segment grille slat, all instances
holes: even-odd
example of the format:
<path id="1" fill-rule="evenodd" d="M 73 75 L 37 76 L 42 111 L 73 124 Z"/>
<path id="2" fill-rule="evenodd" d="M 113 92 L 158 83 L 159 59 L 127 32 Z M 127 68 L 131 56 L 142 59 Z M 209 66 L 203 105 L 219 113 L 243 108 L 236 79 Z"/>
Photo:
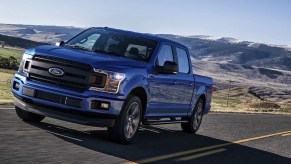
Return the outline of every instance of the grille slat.
<path id="1" fill-rule="evenodd" d="M 44 78 L 40 75 L 32 74 L 30 74 L 30 80 L 38 82 L 42 82 L 48 84 L 62 87 L 72 89 L 78 91 L 83 91 L 87 89 L 87 86 L 82 85 L 82 84 L 70 82 L 68 82 L 56 79 L 48 79 Z"/>
<path id="2" fill-rule="evenodd" d="M 38 55 L 34 55 L 33 59 L 37 61 L 44 62 L 44 63 L 48 63 L 60 65 L 70 67 L 77 68 L 88 71 L 88 70 L 92 70 L 92 67 L 91 66 L 87 64 L 74 61 L 72 61 L 60 58 L 53 57 L 47 56 Z"/>
<path id="3" fill-rule="evenodd" d="M 36 82 L 45 83 L 53 86 L 57 86 L 69 89 L 80 92 L 87 90 L 91 86 L 103 88 L 105 84 L 107 76 L 103 74 L 99 74 L 94 72 L 90 65 L 83 63 L 68 60 L 54 57 L 38 55 L 34 55 L 33 59 L 30 63 L 30 66 L 27 71 L 29 74 L 29 80 Z M 58 68 L 64 70 L 64 76 L 55 76 L 49 73 L 49 68 Z M 92 81 L 93 76 L 96 80 Z"/>
<path id="4" fill-rule="evenodd" d="M 36 93 L 34 97 L 40 99 L 56 103 L 63 104 L 69 106 L 80 108 L 82 107 L 82 100 L 80 99 L 69 97 L 64 96 L 56 94 L 46 92 L 38 90 L 36 90 Z"/>

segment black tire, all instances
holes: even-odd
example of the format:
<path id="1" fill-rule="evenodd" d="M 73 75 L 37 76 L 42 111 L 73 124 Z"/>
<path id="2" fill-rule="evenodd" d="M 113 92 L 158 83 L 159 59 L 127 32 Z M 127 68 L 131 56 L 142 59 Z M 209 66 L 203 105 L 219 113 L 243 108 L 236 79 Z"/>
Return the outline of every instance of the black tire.
<path id="1" fill-rule="evenodd" d="M 46 117 L 41 115 L 40 115 L 26 111 L 16 106 L 15 105 L 15 109 L 18 117 L 24 121 L 32 122 L 37 123 L 41 121 Z"/>
<path id="2" fill-rule="evenodd" d="M 204 101 L 201 99 L 199 99 L 195 106 L 195 107 L 190 118 L 186 118 L 188 119 L 188 122 L 186 123 L 182 123 L 181 126 L 183 132 L 194 134 L 197 132 L 200 126 L 202 121 L 203 113 Z"/>
<path id="3" fill-rule="evenodd" d="M 111 128 L 108 128 L 108 133 L 110 138 L 115 141 L 122 144 L 130 144 L 133 140 L 139 128 L 140 122 L 141 122 L 142 110 L 142 105 L 140 99 L 136 96 L 130 95 L 125 102 L 121 111 L 120 116 L 116 119 L 115 124 L 115 126 Z M 129 132 L 131 131 L 132 133 Z"/>

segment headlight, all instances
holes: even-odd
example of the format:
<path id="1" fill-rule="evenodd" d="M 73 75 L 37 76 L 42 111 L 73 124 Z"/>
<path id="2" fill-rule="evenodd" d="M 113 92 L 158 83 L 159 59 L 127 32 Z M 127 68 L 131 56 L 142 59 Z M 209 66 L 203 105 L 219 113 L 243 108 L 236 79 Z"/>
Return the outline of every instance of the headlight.
<path id="1" fill-rule="evenodd" d="M 124 80 L 125 76 L 125 74 L 123 73 L 113 72 L 104 70 L 94 69 L 94 71 L 102 74 L 106 74 L 108 76 L 106 76 L 107 78 L 105 83 L 104 88 L 92 87 L 89 88 L 89 90 L 105 92 L 113 93 L 117 93 L 119 89 L 120 83 Z"/>
<path id="2" fill-rule="evenodd" d="M 19 66 L 18 72 L 23 74 L 27 75 L 26 70 L 28 70 L 30 63 L 32 59 L 32 55 L 31 55 L 24 53 L 22 57 L 22 59 Z"/>

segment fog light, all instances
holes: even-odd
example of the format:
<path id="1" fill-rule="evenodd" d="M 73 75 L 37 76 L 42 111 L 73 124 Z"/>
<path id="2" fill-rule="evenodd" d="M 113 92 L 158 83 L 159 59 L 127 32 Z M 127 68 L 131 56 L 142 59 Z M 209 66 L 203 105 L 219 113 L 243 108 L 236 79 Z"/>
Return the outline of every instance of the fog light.
<path id="1" fill-rule="evenodd" d="M 108 110 L 110 107 L 110 102 L 106 102 L 97 100 L 92 100 L 94 101 L 91 101 L 90 107 L 91 109 L 104 110 Z"/>
<path id="2" fill-rule="evenodd" d="M 20 84 L 18 82 L 14 82 L 13 86 L 13 90 L 14 89 L 18 91 L 20 87 Z"/>
<path id="3" fill-rule="evenodd" d="M 107 103 L 102 102 L 101 104 L 101 108 L 106 109 L 110 108 L 109 107 L 109 104 Z"/>

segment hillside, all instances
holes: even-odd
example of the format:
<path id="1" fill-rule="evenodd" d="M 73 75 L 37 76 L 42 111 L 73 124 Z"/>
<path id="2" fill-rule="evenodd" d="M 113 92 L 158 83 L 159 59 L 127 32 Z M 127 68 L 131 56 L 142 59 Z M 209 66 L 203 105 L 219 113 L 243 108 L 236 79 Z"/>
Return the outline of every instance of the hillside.
<path id="1" fill-rule="evenodd" d="M 158 36 L 164 37 L 181 43 L 189 47 L 194 73 L 209 76 L 215 79 L 215 90 L 212 105 L 214 111 L 230 111 L 234 108 L 244 111 L 290 111 L 291 95 L 291 50 L 290 46 L 282 46 L 270 45 L 245 41 L 240 41 L 236 39 L 227 37 L 214 37 L 198 35 L 192 36 L 182 36 L 166 34 L 158 34 Z M 72 27 L 23 25 L 14 25 L 0 24 L 0 44 L 2 40 L 7 44 L 6 48 L 0 48 L 0 68 L 5 68 L 0 70 L 1 74 L 7 82 L 0 85 L 4 91 L 2 96 L 10 101 L 11 94 L 9 90 L 9 79 L 13 75 L 12 71 L 6 69 L 12 69 L 16 70 L 24 48 L 29 48 L 44 44 L 53 44 L 57 41 L 62 40 L 67 40 L 85 29 Z M 17 49 L 22 47 L 22 50 Z"/>
<path id="2" fill-rule="evenodd" d="M 54 26 L 50 26 L 30 25 L 23 25 L 5 24 L 1 24 L 0 22 L 0 34 L 11 36 L 18 37 L 25 39 L 32 40 L 38 42 L 42 42 L 46 43 L 53 44 L 58 41 L 63 40 L 67 40 L 74 36 L 83 30 L 85 30 L 81 28 L 71 27 Z"/>
<path id="3" fill-rule="evenodd" d="M 19 65 L 20 59 L 23 53 L 23 50 L 26 49 L 32 48 L 38 46 L 48 44 L 46 43 L 42 43 L 24 39 L 23 38 L 7 36 L 3 35 L 0 34 L 0 68 L 17 70 Z"/>
<path id="4" fill-rule="evenodd" d="M 237 64 L 247 66 L 263 67 L 264 68 L 291 71 L 291 53 L 290 49 L 283 47 L 258 43 L 249 42 L 245 41 L 239 41 L 235 39 L 231 38 L 211 38 L 207 36 L 182 36 L 161 34 L 159 36 L 178 41 L 188 47 L 192 56 L 196 59 L 204 61 L 209 61 L 222 64 Z"/>
<path id="5" fill-rule="evenodd" d="M 201 35 L 187 36 L 182 36 L 167 34 L 157 34 L 158 36 L 167 38 L 181 43 L 185 45 L 189 48 L 194 70 L 195 73 L 214 77 L 218 84 L 222 84 L 227 83 L 227 80 L 231 79 L 243 85 L 254 86 L 263 86 L 283 88 L 291 88 L 281 85 L 289 85 L 291 82 L 291 50 L 290 46 L 285 46 L 269 45 L 261 43 L 257 43 L 248 41 L 242 41 L 228 37 L 214 37 Z M 56 26 L 25 25 L 5 24 L 0 24 L 0 34 L 2 34 L 19 37 L 39 42 L 44 42 L 52 44 L 60 40 L 67 40 L 85 29 L 83 28 Z M 18 47 L 28 47 L 22 45 Z"/>
<path id="6" fill-rule="evenodd" d="M 215 37 L 199 35 L 189 36 L 182 36 L 167 34 L 157 34 L 160 36 L 174 40 L 186 45 L 188 47 L 193 58 L 203 61 L 209 61 L 222 64 L 235 64 L 247 66 L 261 67 L 268 69 L 273 69 L 291 71 L 291 50 L 290 46 L 283 46 L 269 45 L 261 43 L 257 43 L 246 41 L 242 41 L 228 37 Z M 57 26 L 24 25 L 6 24 L 0 24 L 0 34 L 24 38 L 38 42 L 43 42 L 53 44 L 57 41 L 62 40 L 67 40 L 82 31 L 84 28 Z"/>
<path id="7" fill-rule="evenodd" d="M 2 35 L 0 33 L 0 45 L 1 47 L 3 43 L 5 45 L 3 46 L 8 46 L 18 48 L 26 48 L 24 49 L 32 48 L 38 46 L 48 44 L 46 43 L 42 43 L 29 40 L 17 37 L 14 37 Z"/>

